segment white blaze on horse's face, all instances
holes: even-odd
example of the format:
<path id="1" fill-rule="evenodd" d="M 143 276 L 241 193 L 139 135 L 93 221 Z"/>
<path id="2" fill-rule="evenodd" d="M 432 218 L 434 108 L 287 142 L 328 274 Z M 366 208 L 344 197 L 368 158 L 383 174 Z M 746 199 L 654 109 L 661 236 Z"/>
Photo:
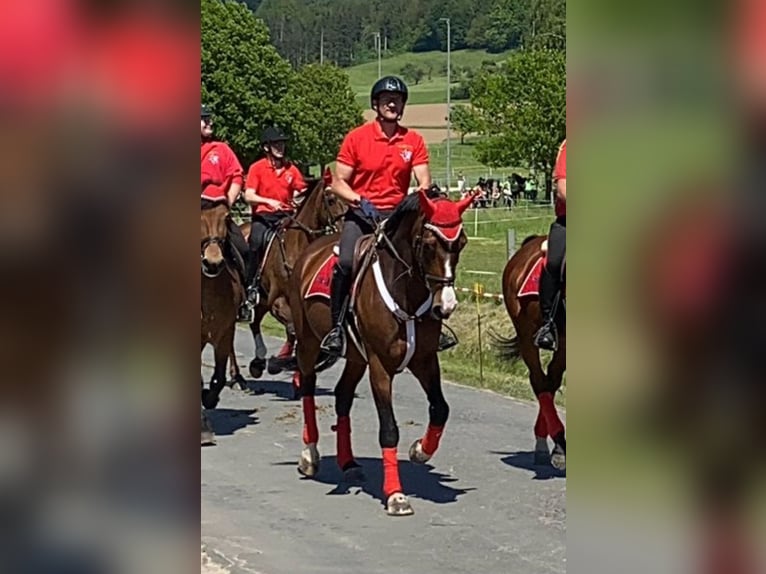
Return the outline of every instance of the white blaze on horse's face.
<path id="1" fill-rule="evenodd" d="M 449 285 L 442 288 L 441 293 L 441 312 L 445 319 L 448 317 L 456 310 L 458 304 L 454 286 Z M 444 274 L 445 278 L 450 280 L 454 279 L 451 258 L 447 257 L 445 260 L 445 265 Z"/>

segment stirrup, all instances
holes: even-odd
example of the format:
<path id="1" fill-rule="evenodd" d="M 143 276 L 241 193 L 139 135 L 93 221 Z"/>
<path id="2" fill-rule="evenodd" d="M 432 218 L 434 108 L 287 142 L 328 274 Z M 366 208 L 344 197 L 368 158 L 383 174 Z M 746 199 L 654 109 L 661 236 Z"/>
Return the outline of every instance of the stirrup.
<path id="1" fill-rule="evenodd" d="M 439 337 L 439 344 L 437 348 L 437 352 L 441 352 L 447 350 L 456 346 L 459 342 L 458 338 L 454 331 L 447 324 L 442 324 L 442 330 Z"/>
<path id="2" fill-rule="evenodd" d="M 327 333 L 320 343 L 320 350 L 330 355 L 337 355 L 339 357 L 344 356 L 346 352 L 347 341 L 343 326 L 337 325 Z M 327 340 L 337 331 L 336 336 L 340 338 L 341 342 L 341 349 L 337 352 L 330 349 L 327 345 Z"/>
<path id="3" fill-rule="evenodd" d="M 554 352 L 558 349 L 558 337 L 556 325 L 554 321 L 549 321 L 542 326 L 535 335 L 533 343 L 536 347 Z M 552 344 L 550 348 L 540 344 L 543 334 L 547 328 L 548 333 L 552 339 Z"/>
<path id="4" fill-rule="evenodd" d="M 253 304 L 247 301 L 240 305 L 237 311 L 237 322 L 252 323 L 255 317 L 255 309 Z"/>

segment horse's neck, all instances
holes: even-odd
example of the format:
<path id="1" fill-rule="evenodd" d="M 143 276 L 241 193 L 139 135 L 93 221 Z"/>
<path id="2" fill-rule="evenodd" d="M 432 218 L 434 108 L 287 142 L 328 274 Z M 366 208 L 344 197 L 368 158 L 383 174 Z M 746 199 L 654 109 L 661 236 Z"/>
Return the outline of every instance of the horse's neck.
<path id="1" fill-rule="evenodd" d="M 425 299 L 428 295 L 428 290 L 418 268 L 418 264 L 415 260 L 415 252 L 412 242 L 412 230 L 418 218 L 417 213 L 406 215 L 400 222 L 390 240 L 399 257 L 398 259 L 389 249 L 383 248 L 379 250 L 380 263 L 383 277 L 390 292 L 399 305 L 409 312 L 413 312 Z M 400 261 L 400 257 L 404 262 Z M 405 265 L 409 266 L 409 270 Z M 408 303 L 411 299 L 412 303 Z"/>

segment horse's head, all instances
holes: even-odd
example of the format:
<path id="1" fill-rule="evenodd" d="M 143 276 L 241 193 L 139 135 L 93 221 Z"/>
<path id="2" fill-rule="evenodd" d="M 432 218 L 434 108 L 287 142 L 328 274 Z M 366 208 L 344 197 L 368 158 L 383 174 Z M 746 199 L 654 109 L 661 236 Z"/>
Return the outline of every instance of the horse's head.
<path id="1" fill-rule="evenodd" d="M 319 179 L 310 189 L 307 196 L 304 200 L 298 213 L 296 219 L 308 228 L 314 230 L 328 230 L 337 229 L 338 224 L 347 210 L 347 205 L 334 194 L 325 180 Z"/>
<path id="2" fill-rule="evenodd" d="M 225 266 L 224 253 L 223 247 L 227 237 L 227 226 L 226 221 L 228 214 L 228 207 L 225 203 L 218 203 L 211 207 L 201 211 L 201 271 L 207 277 L 213 278 L 218 276 Z"/>
<path id="3" fill-rule="evenodd" d="M 467 238 L 462 225 L 462 214 L 474 199 L 470 194 L 456 203 L 444 197 L 437 188 L 431 188 L 428 192 L 420 191 L 405 199 L 386 224 L 387 234 L 397 244 L 396 249 L 409 256 L 413 262 L 413 266 L 433 296 L 432 313 L 437 319 L 447 319 L 457 307 L 457 300 L 454 287 L 455 273 L 461 251 L 467 243 Z"/>

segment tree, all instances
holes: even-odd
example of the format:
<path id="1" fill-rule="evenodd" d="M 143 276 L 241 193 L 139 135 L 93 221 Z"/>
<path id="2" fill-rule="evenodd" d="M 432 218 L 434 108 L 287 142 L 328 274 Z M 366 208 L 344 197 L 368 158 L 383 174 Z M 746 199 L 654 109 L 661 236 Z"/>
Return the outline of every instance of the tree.
<path id="1" fill-rule="evenodd" d="M 543 172 L 546 178 L 546 201 L 550 201 L 552 187 L 551 174 L 559 147 L 566 134 L 566 76 L 565 53 L 549 50 L 521 51 L 492 73 L 482 71 L 474 78 L 471 88 L 471 102 L 479 117 L 485 139 L 477 144 L 476 155 L 481 162 L 493 166 L 527 166 Z"/>
<path id="2" fill-rule="evenodd" d="M 425 74 L 424 70 L 420 67 L 410 62 L 406 64 L 401 68 L 400 72 L 403 77 L 407 80 L 412 82 L 416 85 L 421 81 Z"/>
<path id="3" fill-rule="evenodd" d="M 270 43 L 268 28 L 244 4 L 229 0 L 201 0 L 201 93 L 203 102 L 211 106 L 215 114 L 217 136 L 228 141 L 244 163 L 251 163 L 257 157 L 261 129 L 269 122 L 289 126 L 288 117 L 279 104 L 286 93 L 294 73 L 287 62 L 282 59 Z"/>
<path id="4" fill-rule="evenodd" d="M 458 105 L 451 109 L 451 124 L 460 134 L 460 144 L 463 145 L 465 136 L 470 133 L 476 133 L 480 131 L 481 127 L 480 117 L 476 113 L 469 105 Z"/>
<path id="5" fill-rule="evenodd" d="M 335 66 L 313 64 L 302 67 L 291 82 L 282 104 L 292 120 L 290 129 L 293 137 L 289 145 L 290 156 L 304 164 L 324 166 L 334 160 L 346 133 L 363 121 L 361 111 L 355 100 L 355 94 L 351 87 L 347 74 Z"/>

